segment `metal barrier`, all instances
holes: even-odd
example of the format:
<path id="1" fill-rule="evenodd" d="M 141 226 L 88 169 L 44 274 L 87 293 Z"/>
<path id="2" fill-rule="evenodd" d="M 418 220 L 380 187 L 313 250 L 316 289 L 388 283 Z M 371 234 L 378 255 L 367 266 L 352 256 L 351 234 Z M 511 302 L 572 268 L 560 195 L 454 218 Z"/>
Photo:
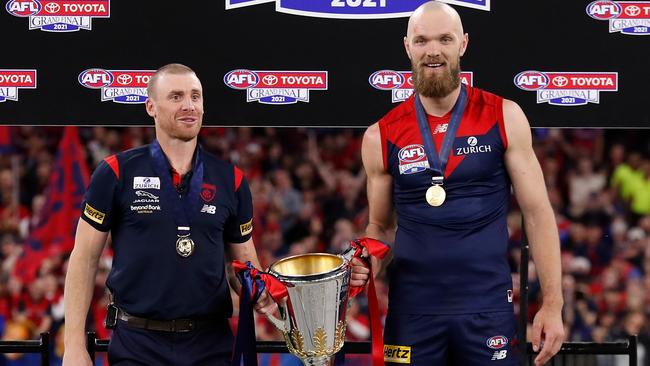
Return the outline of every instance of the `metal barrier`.
<path id="1" fill-rule="evenodd" d="M 576 356 L 615 355 L 628 355 L 630 366 L 637 366 L 637 336 L 629 336 L 627 341 L 602 343 L 578 342 L 565 342 L 558 354 L 549 363 L 553 366 L 591 366 L 595 364 L 592 359 L 581 359 Z M 50 366 L 50 344 L 51 339 L 49 333 L 41 333 L 40 339 L 24 341 L 0 341 L 0 353 L 39 353 L 41 357 L 41 366 Z M 95 332 L 87 332 L 87 339 L 88 351 L 93 361 L 97 352 L 107 352 L 109 340 L 105 339 L 97 339 Z M 284 342 L 278 341 L 259 341 L 256 346 L 256 352 L 261 353 L 285 353 L 289 352 Z M 371 342 L 346 342 L 342 351 L 347 354 L 371 354 Z M 535 355 L 532 350 L 532 343 L 527 343 L 525 349 L 525 355 L 522 359 L 522 365 L 532 365 Z"/>
<path id="2" fill-rule="evenodd" d="M 552 366 L 589 366 L 596 365 L 595 357 L 601 355 L 628 355 L 630 366 L 637 366 L 637 336 L 629 336 L 626 341 L 602 343 L 584 342 L 564 342 L 561 349 L 558 353 L 549 363 Z M 522 362 L 526 365 L 533 365 L 534 355 L 531 343 L 527 343 L 526 350 L 527 357 L 522 357 Z"/>
<path id="3" fill-rule="evenodd" d="M 36 340 L 16 341 L 0 341 L 0 354 L 15 353 L 19 353 L 23 354 L 28 353 L 40 353 L 41 357 L 41 366 L 50 366 L 50 335 L 48 332 L 40 333 L 40 339 Z"/>
<path id="4" fill-rule="evenodd" d="M 256 344 L 256 353 L 290 353 L 284 341 L 258 341 Z M 96 352 L 107 352 L 109 340 L 105 339 L 97 339 L 94 332 L 87 332 L 87 338 L 88 352 L 93 360 Z M 342 351 L 346 354 L 371 354 L 371 342 L 345 342 Z"/>
<path id="5" fill-rule="evenodd" d="M 637 366 L 637 360 L 636 350 L 637 342 L 636 336 L 630 336 L 626 341 L 618 342 L 599 343 L 581 342 L 564 342 L 558 354 L 550 361 L 550 365 L 555 366 L 593 366 L 593 363 L 580 363 L 580 360 L 570 356 L 583 355 L 629 355 L 629 366 Z M 281 341 L 258 341 L 256 345 L 256 351 L 259 353 L 289 353 L 285 343 Z M 108 349 L 108 340 L 104 339 L 96 339 L 94 332 L 88 332 L 88 351 L 94 361 L 95 352 L 106 352 Z M 342 351 L 346 354 L 371 354 L 371 342 L 346 342 L 343 347 Z M 527 343 L 525 349 L 525 355 L 522 359 L 522 364 L 527 365 L 533 365 L 532 361 L 535 356 L 531 343 Z"/>

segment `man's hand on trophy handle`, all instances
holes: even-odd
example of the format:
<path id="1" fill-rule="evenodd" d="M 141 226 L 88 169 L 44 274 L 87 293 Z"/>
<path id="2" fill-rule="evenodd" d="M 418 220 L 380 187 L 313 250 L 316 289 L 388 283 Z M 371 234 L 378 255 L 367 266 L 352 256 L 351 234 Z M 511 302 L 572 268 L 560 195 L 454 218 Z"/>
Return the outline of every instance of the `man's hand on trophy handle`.
<path id="1" fill-rule="evenodd" d="M 263 315 L 276 313 L 278 306 L 269 294 L 267 290 L 265 289 L 260 296 L 257 302 L 254 307 L 258 313 Z"/>
<path id="2" fill-rule="evenodd" d="M 355 287 L 365 287 L 366 284 L 369 278 L 370 270 L 367 263 L 364 263 L 361 259 L 357 258 L 353 258 L 351 261 L 351 267 L 350 286 Z M 366 257 L 368 256 L 368 251 L 364 247 L 363 252 L 363 256 Z"/>

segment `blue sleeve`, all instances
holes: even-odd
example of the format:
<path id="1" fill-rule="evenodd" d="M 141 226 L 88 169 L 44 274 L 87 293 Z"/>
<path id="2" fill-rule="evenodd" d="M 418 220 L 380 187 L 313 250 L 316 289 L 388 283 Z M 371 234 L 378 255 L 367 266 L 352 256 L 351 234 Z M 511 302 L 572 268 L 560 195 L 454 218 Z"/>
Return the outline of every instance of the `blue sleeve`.
<path id="1" fill-rule="evenodd" d="M 236 210 L 228 220 L 224 229 L 224 238 L 226 243 L 244 243 L 250 239 L 253 228 L 252 220 L 253 212 L 252 198 L 249 186 L 246 179 L 243 178 L 239 187 L 235 192 L 235 200 Z"/>
<path id="2" fill-rule="evenodd" d="M 113 202 L 118 181 L 118 179 L 111 167 L 103 160 L 92 174 L 89 186 L 84 196 L 81 211 L 81 218 L 97 230 L 104 232 L 110 231 L 113 213 Z"/>

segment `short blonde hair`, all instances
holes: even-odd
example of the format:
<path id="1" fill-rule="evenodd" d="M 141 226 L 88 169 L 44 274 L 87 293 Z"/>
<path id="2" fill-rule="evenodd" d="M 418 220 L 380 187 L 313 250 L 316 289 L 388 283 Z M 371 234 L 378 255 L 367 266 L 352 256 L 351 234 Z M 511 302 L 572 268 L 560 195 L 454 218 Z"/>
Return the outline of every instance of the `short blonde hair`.
<path id="1" fill-rule="evenodd" d="M 189 67 L 179 63 L 170 63 L 159 68 L 152 76 L 148 82 L 147 87 L 147 93 L 149 97 L 153 97 L 153 92 L 155 89 L 156 84 L 161 75 L 166 74 L 192 74 L 196 75 L 196 73 Z"/>

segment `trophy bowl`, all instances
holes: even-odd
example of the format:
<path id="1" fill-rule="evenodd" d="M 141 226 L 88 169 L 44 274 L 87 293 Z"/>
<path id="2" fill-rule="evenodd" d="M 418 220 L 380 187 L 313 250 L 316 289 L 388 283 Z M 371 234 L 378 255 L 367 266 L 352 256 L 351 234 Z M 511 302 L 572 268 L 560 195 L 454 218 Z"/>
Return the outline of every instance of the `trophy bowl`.
<path id="1" fill-rule="evenodd" d="M 345 316 L 349 290 L 350 268 L 348 259 L 344 256 L 325 253 L 311 253 L 282 258 L 271 265 L 268 272 L 277 278 L 286 286 L 288 293 L 287 301 L 279 306 L 280 319 L 268 314 L 269 319 L 283 335 L 289 351 L 300 359 L 307 366 L 324 366 L 333 364 L 333 355 L 343 347 L 346 329 Z"/>

